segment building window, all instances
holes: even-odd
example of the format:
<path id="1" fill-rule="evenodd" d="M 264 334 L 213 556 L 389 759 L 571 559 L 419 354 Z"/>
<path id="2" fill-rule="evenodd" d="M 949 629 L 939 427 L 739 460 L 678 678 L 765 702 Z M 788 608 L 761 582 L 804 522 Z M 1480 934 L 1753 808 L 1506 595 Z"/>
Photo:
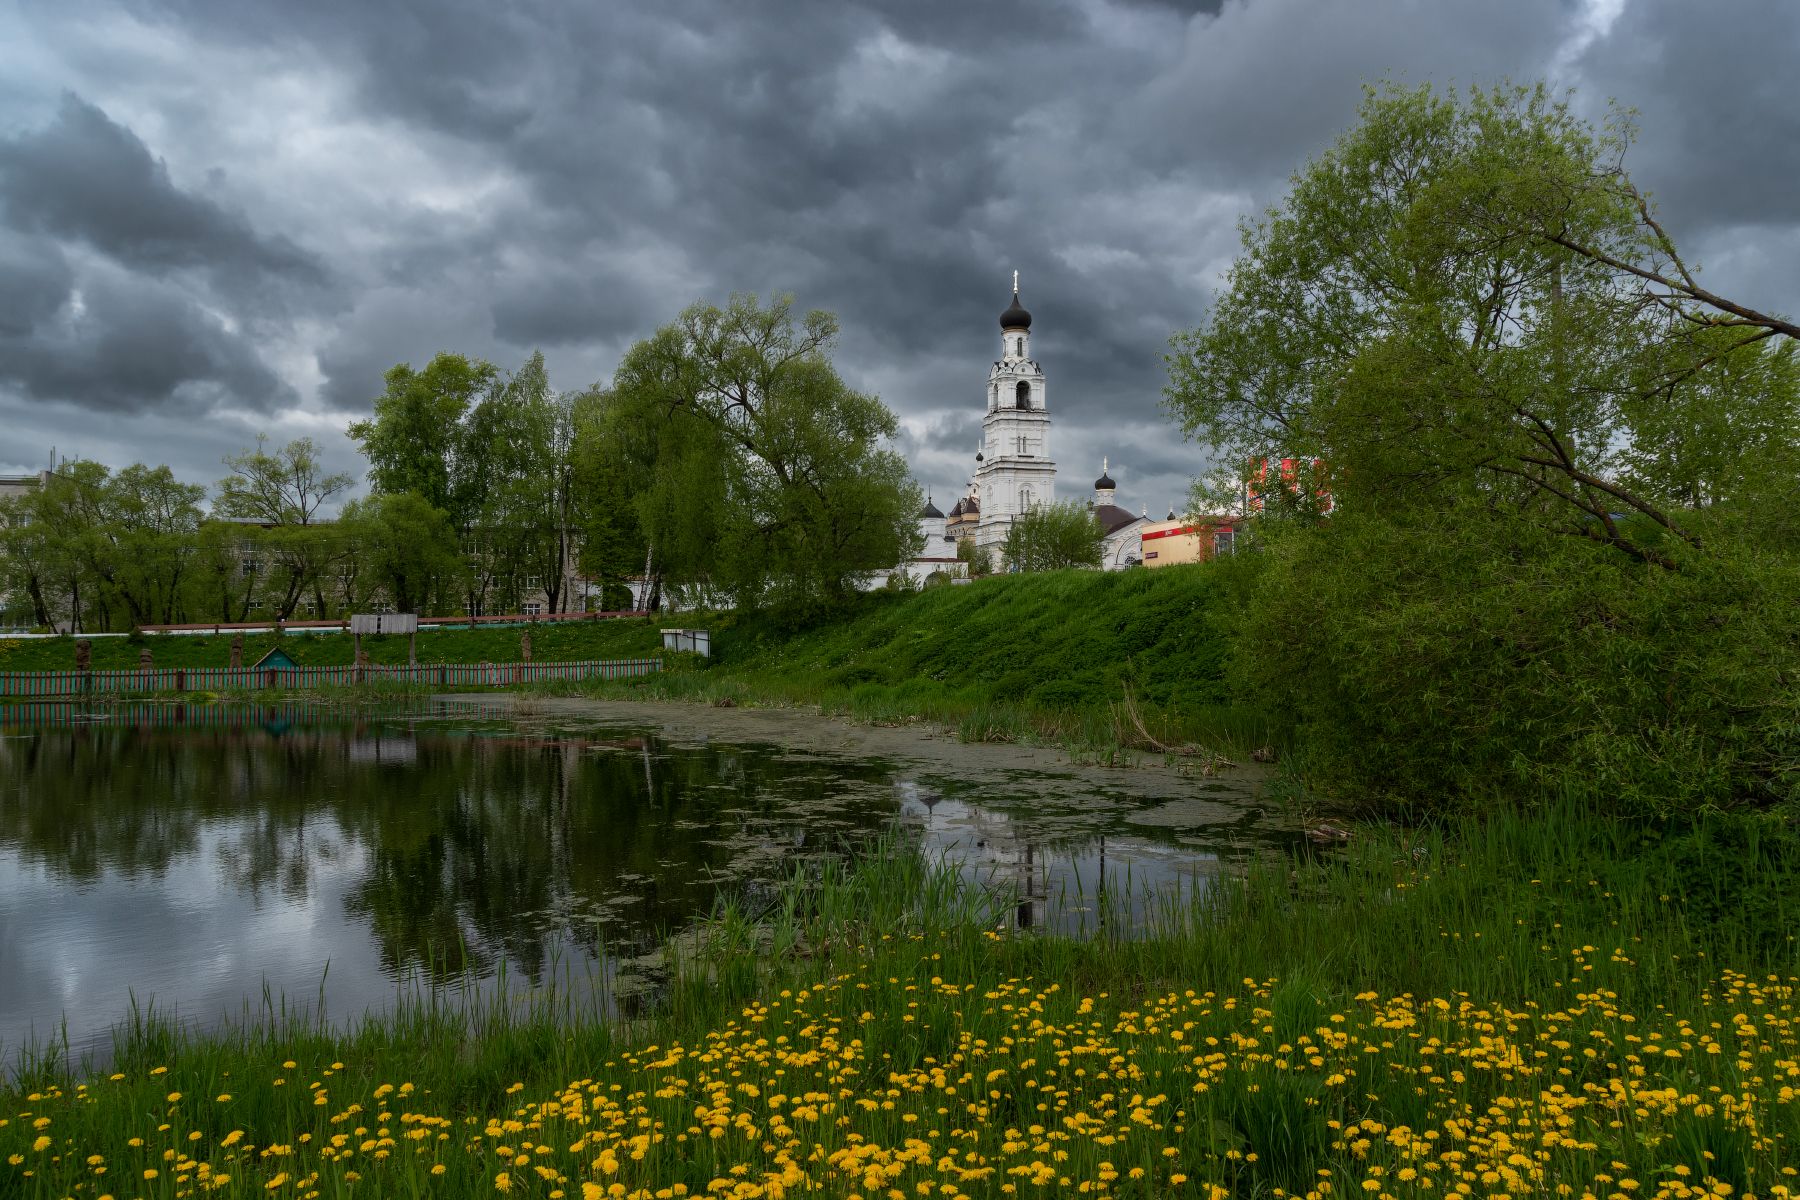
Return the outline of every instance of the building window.
<path id="1" fill-rule="evenodd" d="M 257 570 L 258 560 L 254 557 L 247 556 L 241 559 L 240 566 L 240 575 L 243 577 L 249 577 L 255 575 Z"/>
<path id="2" fill-rule="evenodd" d="M 533 616 L 541 615 L 541 604 L 535 601 L 524 603 L 524 615 Z"/>
<path id="3" fill-rule="evenodd" d="M 1030 397 L 1030 384 L 1021 380 L 1017 385 L 1016 394 L 1016 408 L 1028 410 L 1031 406 Z"/>
<path id="4" fill-rule="evenodd" d="M 1234 531 L 1230 530 L 1215 532 L 1213 539 L 1214 555 L 1230 554 L 1234 548 Z"/>

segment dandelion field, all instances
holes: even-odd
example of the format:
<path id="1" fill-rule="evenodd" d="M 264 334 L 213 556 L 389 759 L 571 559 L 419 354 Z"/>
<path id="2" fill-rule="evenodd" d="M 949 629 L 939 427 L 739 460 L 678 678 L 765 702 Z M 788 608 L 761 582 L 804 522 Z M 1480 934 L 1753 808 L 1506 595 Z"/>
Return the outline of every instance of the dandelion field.
<path id="1" fill-rule="evenodd" d="M 798 877 L 772 911 L 723 911 L 703 948 L 679 962 L 663 1005 L 643 1020 L 609 1025 L 542 998 L 476 1015 L 425 1005 L 343 1029 L 283 1020 L 213 1035 L 190 1035 L 148 1019 L 123 1032 L 112 1070 L 84 1074 L 52 1059 L 22 1063 L 16 1088 L 0 1095 L 0 1193 L 33 1196 L 702 1196 L 1012 1197 L 1064 1193 L 1123 1196 L 1785 1196 L 1800 1185 L 1800 1013 L 1788 936 L 1720 919 L 1697 924 L 1654 855 L 1598 860 L 1593 834 L 1513 817 L 1398 840 L 1370 838 L 1339 862 L 1259 867 L 1213 896 L 1166 904 L 1142 937 L 1074 939 L 1008 932 L 995 920 L 1000 903 L 897 851 L 859 867 Z M 1765 878 L 1786 869 L 1785 849 L 1718 844 Z M 1757 913 L 1759 892 L 1723 898 Z M 1525 850 L 1537 875 L 1510 870 Z"/>

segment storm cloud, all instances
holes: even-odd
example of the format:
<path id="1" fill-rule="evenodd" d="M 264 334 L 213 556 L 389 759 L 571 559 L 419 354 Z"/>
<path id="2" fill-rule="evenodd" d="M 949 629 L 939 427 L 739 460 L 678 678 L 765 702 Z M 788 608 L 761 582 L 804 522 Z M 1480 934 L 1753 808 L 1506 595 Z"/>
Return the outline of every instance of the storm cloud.
<path id="1" fill-rule="evenodd" d="M 1642 138 L 1630 161 L 1720 291 L 1794 312 L 1800 261 L 1800 120 L 1784 97 L 1786 70 L 1800 50 L 1800 13 L 1776 0 L 1734 5 L 1730 21 L 1676 0 L 1362 0 L 901 2 L 671 0 L 654 6 L 550 2 L 256 5 L 207 0 L 128 6 L 82 1 L 0 17 L 0 470 L 39 464 L 53 442 L 68 453 L 114 448 L 89 436 L 93 413 L 129 414 L 136 454 L 211 482 L 220 445 L 310 432 L 346 467 L 356 462 L 336 430 L 366 411 L 387 366 L 454 349 L 513 367 L 542 346 L 559 387 L 606 380 L 624 349 L 694 301 L 783 292 L 841 318 L 840 369 L 898 411 L 914 472 L 941 496 L 966 482 L 1011 271 L 1019 269 L 1047 379 L 1065 495 L 1082 493 L 1106 454 L 1130 507 L 1166 508 L 1205 459 L 1174 436 L 1159 407 L 1167 337 L 1199 322 L 1238 245 L 1237 224 L 1280 199 L 1288 176 L 1350 125 L 1364 85 L 1386 78 L 1457 86 L 1548 78 L 1596 117 L 1611 99 L 1636 108 Z"/>

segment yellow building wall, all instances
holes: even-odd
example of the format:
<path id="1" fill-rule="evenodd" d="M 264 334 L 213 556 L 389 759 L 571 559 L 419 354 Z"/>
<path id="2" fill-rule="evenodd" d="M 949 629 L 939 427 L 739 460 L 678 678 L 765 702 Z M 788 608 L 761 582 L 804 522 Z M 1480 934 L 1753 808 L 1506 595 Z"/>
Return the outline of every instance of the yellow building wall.
<path id="1" fill-rule="evenodd" d="M 1156 522 L 1147 525 L 1140 535 L 1143 565 L 1151 568 L 1208 561 L 1215 556 L 1215 534 L 1232 530 L 1232 524 L 1227 520 L 1210 522 L 1203 518 L 1191 523 L 1179 520 Z"/>

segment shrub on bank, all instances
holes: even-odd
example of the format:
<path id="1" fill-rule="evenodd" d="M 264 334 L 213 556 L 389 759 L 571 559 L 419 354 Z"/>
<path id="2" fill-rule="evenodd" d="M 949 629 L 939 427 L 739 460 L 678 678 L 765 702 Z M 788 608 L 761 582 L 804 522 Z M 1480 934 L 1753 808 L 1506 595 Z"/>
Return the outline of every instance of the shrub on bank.
<path id="1" fill-rule="evenodd" d="M 1660 813 L 1717 807 L 1793 805 L 1800 796 L 1800 643 L 1793 634 L 1794 597 L 1800 596 L 1800 563 L 1773 546 L 1747 550 L 1722 536 L 1707 553 L 1684 551 L 1677 571 L 1634 561 L 1603 546 L 1551 532 L 1508 527 L 1509 552 L 1494 533 L 1435 521 L 1344 514 L 1321 526 L 1287 532 L 1252 559 L 1235 633 L 1235 681 L 1244 697 L 1291 726 L 1309 781 L 1320 790 L 1377 807 L 1539 802 L 1574 793 L 1623 813 Z"/>

